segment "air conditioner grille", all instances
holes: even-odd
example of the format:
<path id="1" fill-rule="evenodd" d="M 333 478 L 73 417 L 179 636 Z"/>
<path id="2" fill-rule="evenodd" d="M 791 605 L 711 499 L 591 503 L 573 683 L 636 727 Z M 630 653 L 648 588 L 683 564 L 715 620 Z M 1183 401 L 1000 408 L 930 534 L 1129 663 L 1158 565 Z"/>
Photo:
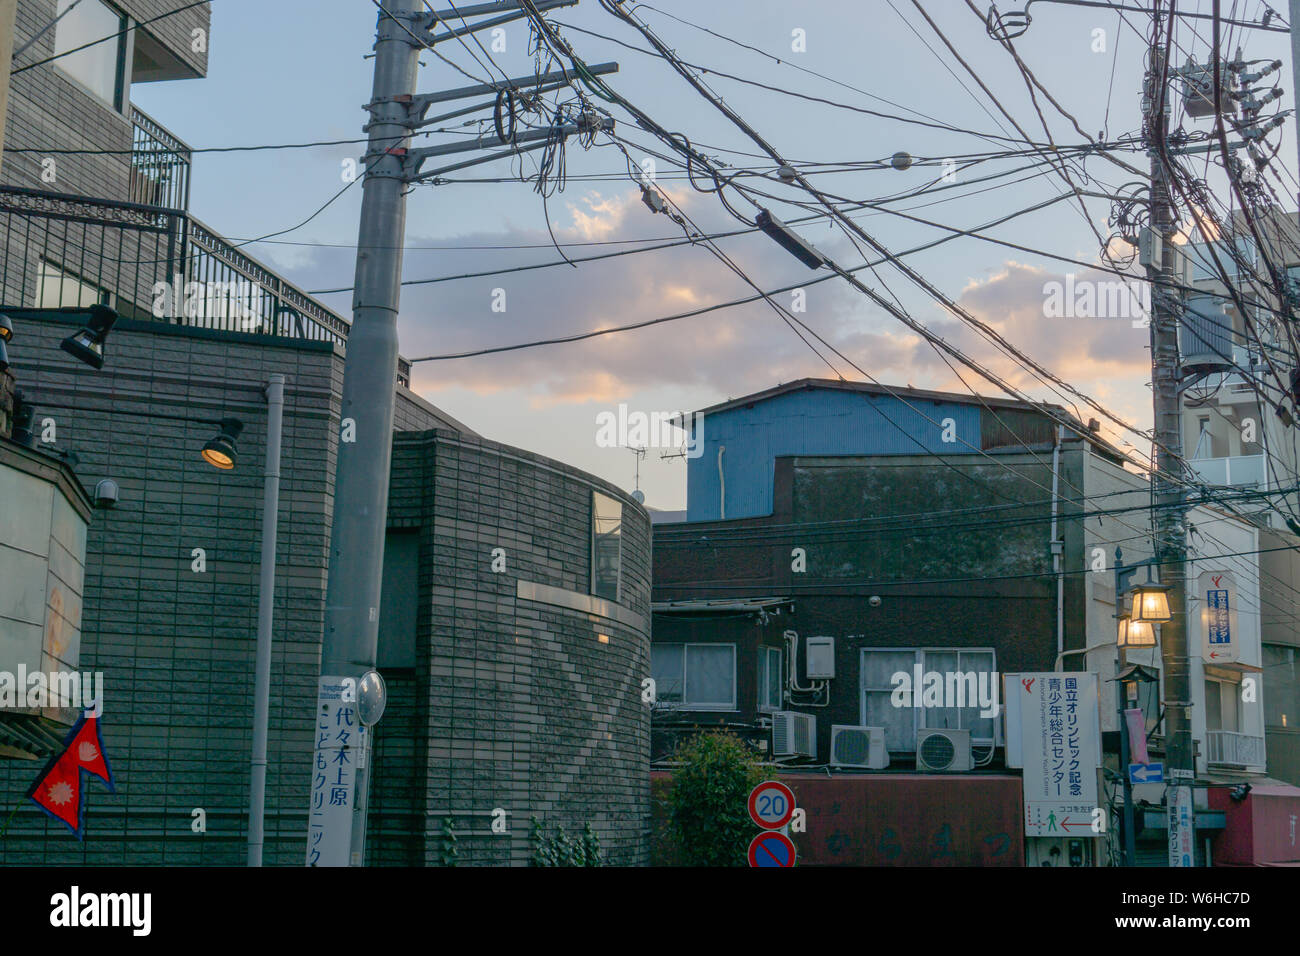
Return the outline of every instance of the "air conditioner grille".
<path id="1" fill-rule="evenodd" d="M 870 734 L 862 731 L 842 730 L 834 737 L 834 751 L 832 762 L 853 765 L 864 765 L 869 762 L 870 748 Z"/>
<path id="2" fill-rule="evenodd" d="M 921 745 L 920 759 L 927 765 L 936 769 L 946 769 L 952 765 L 956 756 L 954 744 L 945 734 L 927 734 Z"/>

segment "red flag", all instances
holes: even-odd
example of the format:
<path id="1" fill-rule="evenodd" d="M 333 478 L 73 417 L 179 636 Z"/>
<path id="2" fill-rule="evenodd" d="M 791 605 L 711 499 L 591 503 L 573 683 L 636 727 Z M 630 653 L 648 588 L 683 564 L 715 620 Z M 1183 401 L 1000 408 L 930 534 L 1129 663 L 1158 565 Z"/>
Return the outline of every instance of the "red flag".
<path id="1" fill-rule="evenodd" d="M 84 804 L 82 798 L 82 773 L 90 773 L 106 782 L 110 793 L 116 792 L 111 769 L 104 751 L 98 718 L 83 714 L 65 739 L 63 751 L 51 760 L 26 795 L 49 815 L 64 823 L 79 840 L 84 836 Z"/>

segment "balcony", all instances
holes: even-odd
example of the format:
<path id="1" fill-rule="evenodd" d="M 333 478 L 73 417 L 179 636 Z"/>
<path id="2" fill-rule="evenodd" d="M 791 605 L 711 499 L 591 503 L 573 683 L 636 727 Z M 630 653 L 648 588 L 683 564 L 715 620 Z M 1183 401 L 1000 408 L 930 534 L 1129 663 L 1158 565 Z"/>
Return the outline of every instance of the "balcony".
<path id="1" fill-rule="evenodd" d="M 1265 455 L 1192 459 L 1190 463 L 1202 480 L 1208 485 L 1218 487 L 1264 487 L 1266 480 Z"/>
<path id="2" fill-rule="evenodd" d="M 1206 735 L 1208 765 L 1237 769 L 1247 769 L 1262 768 L 1266 767 L 1265 748 L 1265 741 L 1263 737 L 1219 730 L 1209 730 Z"/>
<path id="3" fill-rule="evenodd" d="M 191 149 L 140 110 L 133 108 L 135 132 L 127 202 L 0 185 L 0 303 L 47 308 L 105 303 L 126 319 L 167 322 L 224 331 L 332 341 L 344 352 L 351 324 L 347 320 L 220 236 L 188 213 Z M 397 383 L 410 387 L 410 362 L 399 357 Z M 159 296 L 160 283 L 170 288 L 173 301 L 185 307 L 165 308 Z M 200 294 L 189 295 L 193 283 Z"/>
<path id="4" fill-rule="evenodd" d="M 133 137 L 128 197 L 131 202 L 184 211 L 188 211 L 190 175 L 192 156 L 190 147 L 132 104 L 131 111 Z"/>

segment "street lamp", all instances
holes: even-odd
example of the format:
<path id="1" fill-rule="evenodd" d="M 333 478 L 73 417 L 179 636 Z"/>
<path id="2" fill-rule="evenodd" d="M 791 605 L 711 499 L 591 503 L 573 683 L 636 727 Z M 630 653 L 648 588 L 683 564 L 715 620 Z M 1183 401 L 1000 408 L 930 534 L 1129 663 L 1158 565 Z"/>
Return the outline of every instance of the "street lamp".
<path id="1" fill-rule="evenodd" d="M 1142 622 L 1161 623 L 1169 621 L 1171 617 L 1168 600 L 1169 585 L 1148 583 L 1134 587 L 1132 594 L 1132 618 L 1134 622 Z"/>
<path id="2" fill-rule="evenodd" d="M 1136 700 L 1137 683 L 1132 680 L 1127 663 L 1127 648 L 1132 647 L 1155 647 L 1157 643 L 1152 622 L 1168 621 L 1170 617 L 1167 599 L 1168 586 L 1144 584 L 1134 589 L 1133 611 L 1131 615 L 1124 610 L 1125 584 L 1141 567 L 1158 565 L 1158 558 L 1152 557 L 1127 566 L 1123 562 L 1121 549 L 1116 547 L 1114 557 L 1114 590 L 1118 656 L 1116 672 L 1116 709 L 1120 748 L 1119 769 L 1124 789 L 1124 865 L 1132 867 L 1136 858 L 1135 831 L 1132 785 L 1128 770 L 1130 754 L 1125 709 L 1126 692 Z"/>
<path id="3" fill-rule="evenodd" d="M 1152 624 L 1145 620 L 1132 620 L 1128 613 L 1119 615 L 1117 646 L 1121 648 L 1134 647 L 1155 647 L 1157 642 Z"/>

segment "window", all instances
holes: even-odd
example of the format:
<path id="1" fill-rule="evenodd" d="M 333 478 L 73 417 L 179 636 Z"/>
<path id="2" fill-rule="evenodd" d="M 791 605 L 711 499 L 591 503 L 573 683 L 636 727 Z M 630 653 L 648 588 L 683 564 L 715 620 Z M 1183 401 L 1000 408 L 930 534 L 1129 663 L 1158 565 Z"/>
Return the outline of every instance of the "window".
<path id="1" fill-rule="evenodd" d="M 781 710 L 783 703 L 784 678 L 782 668 L 783 654 L 781 648 L 759 647 L 758 654 L 757 704 L 759 710 L 768 712 Z"/>
<path id="2" fill-rule="evenodd" d="M 1263 658 L 1265 719 L 1266 726 L 1294 729 L 1300 726 L 1300 661 L 1294 647 L 1272 645 L 1262 645 Z"/>
<path id="3" fill-rule="evenodd" d="M 54 46 L 55 66 L 117 110 L 123 110 L 127 35 L 114 36 L 128 27 L 126 17 L 100 0 L 59 0 L 57 10 L 60 17 L 55 28 Z M 94 44 L 78 50 L 86 44 Z"/>
<path id="4" fill-rule="evenodd" d="M 593 492 L 591 565 L 592 569 L 591 594 L 617 603 L 619 596 L 621 565 L 621 521 L 622 503 L 599 492 Z"/>
<path id="5" fill-rule="evenodd" d="M 1205 683 L 1206 717 L 1206 731 L 1219 731 L 1240 732 L 1240 726 L 1238 702 L 1240 698 L 1240 686 L 1236 683 L 1210 678 L 1206 678 Z"/>
<path id="6" fill-rule="evenodd" d="M 38 265 L 35 308 L 86 307 L 96 304 L 110 305 L 110 296 L 107 290 L 88 282 L 48 260 L 41 258 Z"/>
<path id="7" fill-rule="evenodd" d="M 664 705 L 690 710 L 735 710 L 735 644 L 651 644 L 651 671 L 656 687 L 656 701 Z"/>
<path id="8" fill-rule="evenodd" d="M 886 748 L 892 752 L 915 752 L 917 731 L 927 728 L 969 729 L 973 743 L 991 747 L 997 740 L 997 716 L 981 716 L 980 693 L 1000 708 L 1002 691 L 1000 675 L 996 673 L 995 653 L 992 649 L 947 648 L 943 649 L 863 649 L 861 661 L 861 719 L 863 725 L 885 728 Z M 942 706 L 914 706 L 922 701 L 921 688 L 913 687 L 912 706 L 896 706 L 893 694 L 898 686 L 910 687 L 919 666 L 924 688 L 927 674 L 937 673 L 943 684 Z M 900 685 L 892 678 L 899 672 L 907 674 L 909 683 Z M 961 707 L 956 706 L 958 684 L 962 692 Z"/>

